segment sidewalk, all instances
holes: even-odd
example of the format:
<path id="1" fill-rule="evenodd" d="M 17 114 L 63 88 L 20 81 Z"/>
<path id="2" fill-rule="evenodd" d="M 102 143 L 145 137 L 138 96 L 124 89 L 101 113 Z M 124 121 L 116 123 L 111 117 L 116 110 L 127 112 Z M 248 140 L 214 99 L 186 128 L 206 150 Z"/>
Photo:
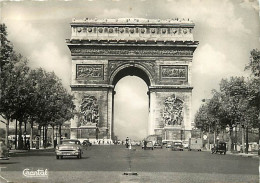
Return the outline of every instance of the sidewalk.
<path id="1" fill-rule="evenodd" d="M 239 156 L 245 157 L 258 158 L 259 158 L 259 156 L 257 152 L 249 152 L 247 155 L 246 153 L 234 152 L 227 151 L 227 154 Z"/>
<path id="2" fill-rule="evenodd" d="M 53 150 L 54 152 L 54 148 L 53 147 L 49 147 L 45 148 L 41 147 L 40 149 L 31 148 L 30 150 L 19 150 L 13 149 L 9 150 L 9 154 L 20 153 L 30 152 L 45 151 L 49 151 Z"/>
<path id="3" fill-rule="evenodd" d="M 234 152 L 227 151 L 226 154 L 231 155 L 240 156 L 244 157 L 259 158 L 258 152 L 249 152 L 247 155 L 246 153 Z M 204 151 L 211 152 L 211 150 L 205 149 L 201 150 Z"/>

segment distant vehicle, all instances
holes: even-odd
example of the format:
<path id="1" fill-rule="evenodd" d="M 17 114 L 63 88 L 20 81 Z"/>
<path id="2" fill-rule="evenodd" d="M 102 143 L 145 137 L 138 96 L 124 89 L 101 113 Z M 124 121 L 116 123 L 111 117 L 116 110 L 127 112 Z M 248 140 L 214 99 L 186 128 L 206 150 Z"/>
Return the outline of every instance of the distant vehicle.
<path id="1" fill-rule="evenodd" d="M 84 140 L 82 143 L 82 145 L 87 146 L 91 146 L 93 144 L 88 140 Z"/>
<path id="2" fill-rule="evenodd" d="M 183 151 L 183 146 L 182 142 L 181 142 L 175 141 L 177 142 L 172 142 L 171 149 L 173 151 Z"/>
<path id="3" fill-rule="evenodd" d="M 214 145 L 214 146 L 211 150 L 212 155 L 214 152 L 215 154 L 219 152 L 221 155 L 223 153 L 225 156 L 226 152 L 226 143 L 224 142 L 218 142 L 218 143 Z"/>
<path id="4" fill-rule="evenodd" d="M 161 148 L 162 150 L 163 145 L 157 142 L 154 144 L 154 148 Z"/>
<path id="5" fill-rule="evenodd" d="M 166 147 L 166 148 L 170 148 L 173 141 L 174 140 L 162 140 L 162 145 Z"/>
<path id="6" fill-rule="evenodd" d="M 56 152 L 55 150 L 56 155 L 56 159 L 63 158 L 63 156 L 75 156 L 79 159 L 83 158 L 82 157 L 82 151 L 81 147 L 80 142 L 79 140 L 67 139 L 61 141 L 61 144 L 56 146 Z"/>
<path id="7" fill-rule="evenodd" d="M 152 141 L 142 141 L 142 149 L 152 149 L 153 150 L 154 149 L 154 145 Z M 146 143 L 146 148 L 145 146 Z"/>
<path id="8" fill-rule="evenodd" d="M 165 146 L 167 147 L 165 148 L 171 148 L 172 146 L 172 141 L 168 141 Z"/>
<path id="9" fill-rule="evenodd" d="M 9 159 L 8 155 L 9 157 L 9 151 L 7 147 L 4 142 L 5 141 L 0 141 L 0 160 L 8 160 Z"/>
<path id="10" fill-rule="evenodd" d="M 146 149 L 147 148 L 148 149 L 152 149 L 153 151 L 154 147 L 153 142 L 151 141 L 147 141 Z"/>
<path id="11" fill-rule="evenodd" d="M 189 151 L 194 150 L 201 151 L 203 144 L 202 143 L 202 139 L 200 138 L 190 138 L 189 141 L 189 149 L 188 147 Z"/>
<path id="12" fill-rule="evenodd" d="M 188 141 L 184 141 L 182 142 L 183 146 L 184 149 L 188 149 L 189 147 L 189 142 Z"/>

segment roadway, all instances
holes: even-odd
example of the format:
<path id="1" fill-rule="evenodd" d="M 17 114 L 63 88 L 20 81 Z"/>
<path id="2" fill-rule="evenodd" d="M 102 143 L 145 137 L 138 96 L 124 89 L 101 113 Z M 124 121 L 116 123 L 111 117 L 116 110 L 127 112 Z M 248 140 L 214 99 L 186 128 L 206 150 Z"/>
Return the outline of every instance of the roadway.
<path id="1" fill-rule="evenodd" d="M 11 154 L 10 160 L 0 162 L 0 167 L 4 167 L 0 173 L 0 183 L 9 181 L 14 183 L 31 182 L 74 182 L 96 182 L 113 183 L 118 182 L 122 183 L 133 182 L 160 182 L 179 182 L 183 183 L 194 182 L 202 183 L 204 182 L 231 183 L 259 182 L 259 160 L 255 158 L 227 155 L 211 154 L 210 152 L 186 151 L 181 152 L 168 149 L 143 150 L 137 146 L 130 150 L 122 146 L 91 146 L 83 151 L 83 159 L 69 158 L 65 158 L 57 160 L 53 150 L 34 151 Z M 42 169 L 48 169 L 48 178 L 26 178 L 22 173 L 25 168 L 33 170 Z M 139 175 L 122 175 L 127 172 L 137 173 Z"/>

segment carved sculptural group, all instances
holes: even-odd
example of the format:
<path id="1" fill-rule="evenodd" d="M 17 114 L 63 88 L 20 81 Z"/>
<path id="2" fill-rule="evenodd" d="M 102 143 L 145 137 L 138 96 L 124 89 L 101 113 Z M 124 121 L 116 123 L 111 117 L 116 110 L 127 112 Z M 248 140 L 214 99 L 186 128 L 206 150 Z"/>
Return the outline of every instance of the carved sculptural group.
<path id="1" fill-rule="evenodd" d="M 98 124 L 99 118 L 99 111 L 98 107 L 97 100 L 94 96 L 85 95 L 84 97 L 83 95 L 82 101 L 80 107 L 80 112 L 81 116 L 80 123 L 81 126 L 89 125 Z"/>
<path id="2" fill-rule="evenodd" d="M 172 126 L 181 125 L 183 121 L 183 102 L 181 100 L 177 99 L 175 95 L 172 96 L 167 98 L 166 99 L 164 103 L 163 118 L 163 119 L 166 126 Z"/>

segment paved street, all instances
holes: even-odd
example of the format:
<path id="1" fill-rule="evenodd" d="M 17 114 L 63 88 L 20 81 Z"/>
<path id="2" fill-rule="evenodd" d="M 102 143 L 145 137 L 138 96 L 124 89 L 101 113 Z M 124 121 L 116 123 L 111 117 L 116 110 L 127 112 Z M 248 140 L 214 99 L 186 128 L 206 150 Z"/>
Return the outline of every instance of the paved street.
<path id="1" fill-rule="evenodd" d="M 172 151 L 169 149 L 141 150 L 141 146 L 131 150 L 125 149 L 124 146 L 92 146 L 85 150 L 82 159 L 70 158 L 65 158 L 61 160 L 57 160 L 53 151 L 54 150 L 34 151 L 13 154 L 9 161 L 1 161 L 2 170 L 0 179 L 0 183 L 9 181 L 14 182 L 91 182 L 155 182 L 196 182 L 200 183 L 207 182 L 226 182 L 230 183 L 243 182 L 259 182 L 259 160 L 255 158 L 235 156 L 233 155 L 224 155 L 212 154 L 208 152 L 186 151 L 182 152 Z M 25 178 L 22 173 L 25 168 L 29 168 L 34 170 L 41 169 L 48 169 L 48 179 Z M 137 172 L 139 175 L 123 175 L 124 172 Z"/>

